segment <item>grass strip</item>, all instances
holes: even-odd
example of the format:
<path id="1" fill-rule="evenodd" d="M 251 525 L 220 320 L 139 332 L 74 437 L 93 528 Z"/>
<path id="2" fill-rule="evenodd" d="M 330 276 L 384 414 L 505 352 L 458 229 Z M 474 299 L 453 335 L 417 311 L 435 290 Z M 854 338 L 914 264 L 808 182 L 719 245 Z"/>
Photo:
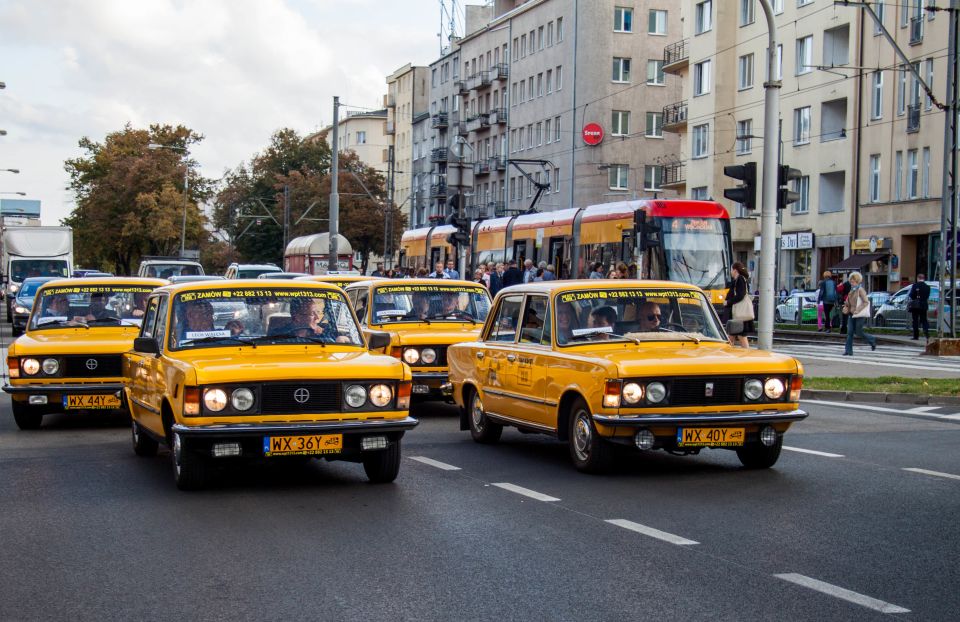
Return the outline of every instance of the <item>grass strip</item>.
<path id="1" fill-rule="evenodd" d="M 937 379 L 909 378 L 893 376 L 882 376 L 872 378 L 850 377 L 812 377 L 804 378 L 803 389 L 810 389 L 894 393 L 927 394 L 941 396 L 960 396 L 960 379 Z"/>

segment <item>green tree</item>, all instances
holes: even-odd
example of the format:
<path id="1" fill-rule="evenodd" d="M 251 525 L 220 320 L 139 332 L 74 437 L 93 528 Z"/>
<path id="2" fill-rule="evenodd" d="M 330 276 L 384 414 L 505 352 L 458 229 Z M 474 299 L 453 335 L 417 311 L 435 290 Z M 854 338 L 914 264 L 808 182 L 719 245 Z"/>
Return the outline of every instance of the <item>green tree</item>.
<path id="1" fill-rule="evenodd" d="M 214 183 L 198 174 L 188 156 L 190 147 L 204 138 L 187 127 L 154 124 L 147 129 L 135 129 L 128 124 L 120 131 L 108 134 L 102 144 L 85 137 L 78 141 L 84 155 L 64 162 L 70 178 L 69 189 L 74 193 L 75 207 L 63 223 L 74 228 L 75 255 L 78 263 L 109 268 L 117 274 L 130 274 L 142 255 L 173 255 L 179 253 L 181 226 L 185 201 L 187 206 L 186 241 L 188 248 L 197 248 L 208 238 L 204 217 L 197 205 L 211 196 Z M 189 193 L 184 195 L 184 166 L 189 179 Z M 170 148 L 150 149 L 152 143 Z"/>

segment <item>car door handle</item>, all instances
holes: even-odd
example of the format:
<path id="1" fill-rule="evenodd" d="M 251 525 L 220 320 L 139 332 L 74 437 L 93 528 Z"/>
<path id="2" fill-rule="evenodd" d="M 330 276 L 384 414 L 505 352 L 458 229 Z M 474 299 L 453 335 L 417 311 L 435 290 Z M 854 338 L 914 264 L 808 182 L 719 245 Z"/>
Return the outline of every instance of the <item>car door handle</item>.
<path id="1" fill-rule="evenodd" d="M 507 357 L 506 357 L 509 362 L 513 362 L 516 360 L 516 356 L 513 354 L 508 354 Z"/>
<path id="2" fill-rule="evenodd" d="M 484 357 L 484 353 L 482 352 L 476 352 L 476 358 L 479 359 L 483 359 Z"/>

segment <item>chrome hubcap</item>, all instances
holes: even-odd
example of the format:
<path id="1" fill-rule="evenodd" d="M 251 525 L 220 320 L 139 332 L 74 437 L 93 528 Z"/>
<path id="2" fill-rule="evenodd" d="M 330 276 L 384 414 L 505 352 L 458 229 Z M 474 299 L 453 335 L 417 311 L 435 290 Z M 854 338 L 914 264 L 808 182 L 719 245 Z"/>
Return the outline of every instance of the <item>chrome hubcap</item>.
<path id="1" fill-rule="evenodd" d="M 178 434 L 173 434 L 173 445 L 174 467 L 177 475 L 179 476 L 181 468 L 182 446 L 180 438 Z"/>
<path id="2" fill-rule="evenodd" d="M 575 427 L 573 436 L 574 444 L 574 449 L 578 459 L 584 461 L 589 459 L 589 450 L 592 437 L 592 429 L 589 420 L 581 413 L 576 416 Z"/>
<path id="3" fill-rule="evenodd" d="M 478 395 L 474 395 L 472 403 L 471 416 L 474 427 L 478 431 L 482 431 L 484 426 L 484 415 L 482 403 Z"/>
<path id="4" fill-rule="evenodd" d="M 139 434 L 137 425 L 134 421 L 132 424 L 132 435 L 134 444 L 137 445 L 139 444 Z"/>

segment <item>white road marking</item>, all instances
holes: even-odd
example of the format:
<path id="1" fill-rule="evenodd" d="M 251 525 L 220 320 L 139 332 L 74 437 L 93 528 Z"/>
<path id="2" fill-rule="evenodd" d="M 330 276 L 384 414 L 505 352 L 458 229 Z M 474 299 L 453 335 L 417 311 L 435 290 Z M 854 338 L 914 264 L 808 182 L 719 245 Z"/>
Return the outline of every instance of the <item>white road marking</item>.
<path id="1" fill-rule="evenodd" d="M 910 610 L 890 603 L 867 596 L 844 588 L 796 573 L 774 574 L 774 576 L 783 580 L 841 599 L 885 614 L 898 613 L 909 613 Z"/>
<path id="2" fill-rule="evenodd" d="M 844 455 L 813 450 L 795 447 L 787 446 L 783 446 L 782 449 L 796 452 L 815 455 L 824 457 L 833 458 L 841 458 L 845 457 Z"/>
<path id="3" fill-rule="evenodd" d="M 410 459 L 443 470 L 449 471 L 462 470 L 458 467 L 422 456 L 413 456 L 408 458 Z"/>
<path id="4" fill-rule="evenodd" d="M 605 522 L 645 535 L 677 545 L 693 545 L 700 544 L 696 541 L 691 540 L 625 519 L 610 519 Z"/>
<path id="5" fill-rule="evenodd" d="M 947 414 L 942 414 L 923 412 L 914 412 L 910 410 L 846 402 L 842 402 L 822 400 L 803 399 L 801 393 L 801 401 L 808 403 L 817 404 L 875 412 L 901 414 L 905 413 L 910 414 L 940 419 L 955 420 L 960 419 L 960 414 L 955 413 Z"/>
<path id="6" fill-rule="evenodd" d="M 864 356 L 856 357 L 856 364 L 859 366 L 863 365 L 881 367 L 888 367 L 899 368 L 908 367 L 915 370 L 934 371 L 956 371 L 959 369 L 955 366 L 926 363 L 917 363 L 912 361 L 894 360 L 887 362 L 880 360 L 867 358 Z M 833 355 L 817 353 L 802 352 L 786 350 L 777 350 L 778 353 L 782 353 L 801 358 L 807 358 L 819 362 L 828 361 L 842 363 L 849 363 L 851 359 L 840 355 Z"/>
<path id="7" fill-rule="evenodd" d="M 561 499 L 551 496 L 509 483 L 492 483 L 491 485 L 540 501 L 549 502 L 559 501 Z"/>
<path id="8" fill-rule="evenodd" d="M 935 471 L 918 468 L 903 468 L 904 471 L 907 471 L 922 474 L 940 477 L 944 478 L 960 480 L 960 475 L 953 474 Z"/>
<path id="9" fill-rule="evenodd" d="M 940 407 L 937 406 L 921 406 L 909 409 L 906 412 L 921 414 L 923 414 L 936 409 Z"/>

